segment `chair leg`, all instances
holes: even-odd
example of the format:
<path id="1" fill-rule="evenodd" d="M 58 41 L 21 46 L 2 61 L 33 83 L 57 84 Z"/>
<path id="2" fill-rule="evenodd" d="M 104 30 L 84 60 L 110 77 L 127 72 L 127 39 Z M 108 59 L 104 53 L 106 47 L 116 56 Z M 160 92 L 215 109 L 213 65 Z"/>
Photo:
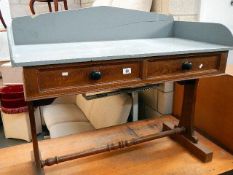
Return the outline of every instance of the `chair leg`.
<path id="1" fill-rule="evenodd" d="M 52 12 L 52 8 L 51 3 L 52 2 L 48 1 L 49 12 Z"/>
<path id="2" fill-rule="evenodd" d="M 35 15 L 34 5 L 35 1 L 36 0 L 30 0 L 29 6 L 30 6 L 31 13 L 34 15 Z"/>
<path id="3" fill-rule="evenodd" d="M 68 10 L 68 7 L 67 0 L 64 0 L 64 9 L 67 10 Z"/>
<path id="4" fill-rule="evenodd" d="M 55 12 L 59 11 L 58 10 L 58 0 L 54 0 Z"/>
<path id="5" fill-rule="evenodd" d="M 6 24 L 1 13 L 1 9 L 0 12 L 0 19 L 5 29 L 7 28 Z"/>

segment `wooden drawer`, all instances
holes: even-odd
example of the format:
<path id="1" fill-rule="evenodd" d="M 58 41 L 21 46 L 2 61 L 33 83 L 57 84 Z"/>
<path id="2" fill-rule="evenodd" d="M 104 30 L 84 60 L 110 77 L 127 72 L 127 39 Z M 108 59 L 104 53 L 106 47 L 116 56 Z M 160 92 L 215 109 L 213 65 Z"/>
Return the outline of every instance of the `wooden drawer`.
<path id="1" fill-rule="evenodd" d="M 198 74 L 204 74 L 209 72 L 215 72 L 219 70 L 220 64 L 221 55 L 218 55 L 214 54 L 216 55 L 202 56 L 195 56 L 171 58 L 159 59 L 154 59 L 148 60 L 148 65 L 147 78 L 150 79 L 160 79 L 160 78 L 172 76 L 172 77 L 181 75 L 182 76 L 188 76 Z M 185 64 L 191 65 L 192 66 L 187 68 L 184 64 Z"/>
<path id="2" fill-rule="evenodd" d="M 25 96 L 27 100 L 31 100 L 55 97 L 67 94 L 76 94 L 92 92 L 109 91 L 125 88 L 129 88 L 138 86 L 142 86 L 169 81 L 177 81 L 187 79 L 194 79 L 206 76 L 224 74 L 226 64 L 227 54 L 226 52 L 219 52 L 215 53 L 202 54 L 188 55 L 181 55 L 165 57 L 146 58 L 142 58 L 118 60 L 93 62 L 77 63 L 73 64 L 53 65 L 29 67 L 23 67 L 24 74 Z M 192 69 L 188 70 L 183 70 L 181 65 L 185 62 L 189 62 L 192 63 Z M 90 76 L 90 74 L 95 71 L 101 73 L 101 77 L 97 80 L 93 80 Z"/>
<path id="3" fill-rule="evenodd" d="M 92 86 L 90 85 L 96 86 L 104 84 L 110 84 L 114 82 L 121 82 L 134 80 L 140 78 L 140 63 L 136 61 L 134 62 L 125 63 L 109 64 L 105 64 L 81 65 L 61 67 L 54 67 L 42 68 L 38 69 L 38 81 L 39 89 L 42 91 L 50 89 L 54 89 L 71 87 Z M 98 80 L 93 80 L 90 74 L 95 72 L 101 73 Z"/>

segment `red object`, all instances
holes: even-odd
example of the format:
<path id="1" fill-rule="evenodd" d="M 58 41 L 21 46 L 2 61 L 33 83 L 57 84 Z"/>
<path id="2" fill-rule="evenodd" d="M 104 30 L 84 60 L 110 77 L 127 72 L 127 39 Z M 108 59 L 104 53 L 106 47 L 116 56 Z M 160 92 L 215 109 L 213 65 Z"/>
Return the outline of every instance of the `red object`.
<path id="1" fill-rule="evenodd" d="M 4 87 L 1 89 L 0 90 L 1 99 L 11 99 L 20 98 L 24 98 L 24 92 L 23 85 L 12 85 Z"/>
<path id="2" fill-rule="evenodd" d="M 17 108 L 26 106 L 26 102 L 25 102 L 24 98 L 10 99 L 2 98 L 1 101 L 1 106 L 7 108 Z"/>
<path id="3" fill-rule="evenodd" d="M 1 108 L 2 112 L 6 113 L 7 114 L 16 114 L 26 112 L 28 112 L 28 108 L 26 105 L 25 107 L 15 108 L 5 108 L 3 107 Z"/>
<path id="4" fill-rule="evenodd" d="M 27 110 L 27 104 L 24 98 L 24 96 L 23 85 L 10 85 L 12 86 L 7 86 L 0 89 L 0 93 L 1 107 L 3 112 L 8 113 L 14 114 L 17 113 L 26 112 Z"/>

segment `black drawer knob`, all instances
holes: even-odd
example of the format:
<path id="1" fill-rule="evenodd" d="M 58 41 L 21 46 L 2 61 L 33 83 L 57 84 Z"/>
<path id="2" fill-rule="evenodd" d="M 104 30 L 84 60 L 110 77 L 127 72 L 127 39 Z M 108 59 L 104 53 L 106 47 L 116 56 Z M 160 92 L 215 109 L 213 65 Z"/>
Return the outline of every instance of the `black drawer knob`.
<path id="1" fill-rule="evenodd" d="M 182 70 L 191 70 L 192 68 L 192 63 L 190 62 L 184 62 L 182 65 Z"/>
<path id="2" fill-rule="evenodd" d="M 98 80 L 101 79 L 101 75 L 102 77 L 101 72 L 97 71 L 94 71 L 90 73 L 90 79 L 94 80 Z"/>

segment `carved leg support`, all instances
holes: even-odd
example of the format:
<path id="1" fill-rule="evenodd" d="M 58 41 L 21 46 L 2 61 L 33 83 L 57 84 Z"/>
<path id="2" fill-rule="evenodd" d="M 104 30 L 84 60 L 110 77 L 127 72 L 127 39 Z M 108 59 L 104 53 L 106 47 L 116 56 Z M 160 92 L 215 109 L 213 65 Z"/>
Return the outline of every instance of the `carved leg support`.
<path id="1" fill-rule="evenodd" d="M 194 119 L 196 100 L 196 96 L 198 84 L 199 80 L 189 80 L 180 82 L 179 83 L 183 85 L 184 85 L 184 95 L 182 107 L 182 112 L 179 123 L 178 127 L 183 127 L 186 129 L 185 130 L 182 134 L 170 136 L 172 138 L 178 142 L 183 146 L 187 148 L 187 149 L 201 160 L 204 162 L 208 162 L 212 160 L 213 153 L 206 148 L 200 144 L 198 143 L 198 139 L 195 137 L 194 132 Z M 164 123 L 163 130 L 169 130 L 174 128 L 165 124 Z"/>
<path id="2" fill-rule="evenodd" d="M 35 1 L 36 0 L 30 0 L 29 6 L 32 14 L 35 15 L 34 5 Z"/>
<path id="3" fill-rule="evenodd" d="M 52 2 L 48 1 L 49 12 L 52 12 L 52 8 L 51 3 Z"/>
<path id="4" fill-rule="evenodd" d="M 55 13 L 56 12 L 58 11 L 58 0 L 54 0 Z"/>
<path id="5" fill-rule="evenodd" d="M 41 164 L 40 154 L 39 149 L 37 137 L 36 130 L 35 118 L 34 113 L 34 109 L 33 102 L 28 102 L 29 118 L 30 119 L 31 133 L 32 138 L 33 150 L 34 155 L 33 158 L 35 165 L 37 175 L 44 175 L 44 172 L 42 167 Z"/>
<path id="6" fill-rule="evenodd" d="M 67 0 L 64 0 L 64 9 L 67 10 L 68 10 L 68 7 Z"/>
<path id="7" fill-rule="evenodd" d="M 0 11 L 0 19 L 5 29 L 6 28 L 7 28 L 6 24 L 1 13 L 1 9 Z"/>
<path id="8" fill-rule="evenodd" d="M 184 85 L 184 94 L 182 107 L 182 111 L 179 124 L 178 126 L 181 127 L 183 127 L 182 126 L 186 128 L 185 134 L 184 135 L 191 141 L 195 143 L 199 142 L 198 141 L 196 137 L 194 135 L 194 117 L 196 101 L 196 97 L 197 89 L 199 82 L 199 80 L 186 80 L 188 81 L 183 81 L 179 83 L 183 85 Z"/>

